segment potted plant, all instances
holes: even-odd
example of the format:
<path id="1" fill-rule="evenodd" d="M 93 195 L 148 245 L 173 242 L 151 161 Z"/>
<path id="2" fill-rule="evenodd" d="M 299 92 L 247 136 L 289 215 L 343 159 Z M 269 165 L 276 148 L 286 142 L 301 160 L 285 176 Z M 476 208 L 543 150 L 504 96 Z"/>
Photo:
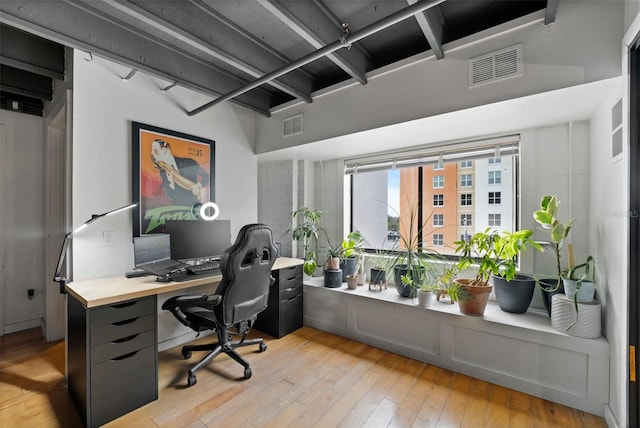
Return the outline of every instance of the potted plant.
<path id="1" fill-rule="evenodd" d="M 337 270 L 341 269 L 341 260 L 343 253 L 342 247 L 343 246 L 339 245 L 335 247 L 330 246 L 326 248 L 327 255 L 326 268 L 328 270 Z"/>
<path id="2" fill-rule="evenodd" d="M 304 273 L 310 276 L 316 271 L 318 258 L 318 236 L 319 232 L 324 230 L 318 227 L 321 217 L 327 212 L 318 210 L 313 210 L 307 207 L 304 207 L 291 213 L 292 221 L 298 220 L 297 225 L 289 230 L 293 239 L 297 241 L 302 241 L 303 247 L 303 256 L 304 262 L 303 269 Z"/>
<path id="3" fill-rule="evenodd" d="M 409 287 L 415 290 L 417 297 L 417 302 L 418 306 L 426 307 L 430 306 L 432 300 L 432 296 L 433 292 L 439 289 L 439 286 L 429 283 L 425 276 L 420 278 L 419 282 L 414 280 L 413 278 L 406 275 L 404 275 L 400 278 L 404 285 Z"/>
<path id="4" fill-rule="evenodd" d="M 558 208 L 560 203 L 555 195 L 546 195 L 541 198 L 540 208 L 533 213 L 534 220 L 544 229 L 549 231 L 551 241 L 546 244 L 552 248 L 555 255 L 555 259 L 557 270 L 554 277 L 539 279 L 540 286 L 544 305 L 549 317 L 551 314 L 551 299 L 554 294 L 563 292 L 561 277 L 566 276 L 567 270 L 562 268 L 561 259 L 561 252 L 564 242 L 567 238 L 575 219 L 571 219 L 565 223 L 561 223 L 557 217 Z"/>
<path id="5" fill-rule="evenodd" d="M 494 285 L 502 279 L 510 283 L 517 278 L 517 257 L 530 245 L 542 251 L 541 246 L 531 239 L 532 230 L 523 230 L 512 232 L 505 231 L 501 232 L 488 228 L 483 232 L 477 232 L 467 240 L 454 242 L 457 246 L 456 251 L 461 256 L 458 263 L 458 268 L 463 271 L 478 263 L 477 272 L 475 278 L 459 278 L 454 281 L 467 289 L 473 298 L 459 304 L 461 312 L 470 315 L 482 315 L 484 311 L 492 286 L 487 283 L 493 275 Z M 535 282 L 532 278 L 528 289 L 508 284 L 504 287 L 500 285 L 500 292 L 495 292 L 501 309 L 510 312 L 525 312 L 532 298 Z M 506 296 L 501 300 L 501 295 Z M 512 297 L 515 293 L 516 297 Z"/>
<path id="6" fill-rule="evenodd" d="M 358 231 L 352 231 L 347 234 L 341 245 L 341 267 L 343 270 L 343 281 L 346 281 L 348 276 L 355 275 L 357 266 L 357 256 L 362 246 L 362 234 Z"/>
<path id="7" fill-rule="evenodd" d="M 382 250 L 376 250 L 375 254 L 371 256 L 366 256 L 371 258 L 372 266 L 370 269 L 370 282 L 371 284 L 379 286 L 386 283 L 386 274 L 389 269 L 389 265 L 390 257 Z"/>
<path id="8" fill-rule="evenodd" d="M 592 256 L 588 256 L 585 262 L 574 266 L 568 270 L 567 275 L 563 279 L 564 290 L 566 297 L 574 302 L 576 312 L 578 312 L 578 303 L 591 303 L 594 299 L 596 285 L 595 268 L 595 262 Z"/>

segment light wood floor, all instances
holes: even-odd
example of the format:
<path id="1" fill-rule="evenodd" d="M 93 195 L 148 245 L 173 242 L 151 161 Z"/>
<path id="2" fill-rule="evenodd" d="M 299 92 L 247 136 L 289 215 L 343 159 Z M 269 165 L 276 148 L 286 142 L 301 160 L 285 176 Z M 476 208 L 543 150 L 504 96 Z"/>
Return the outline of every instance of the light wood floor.
<path id="1" fill-rule="evenodd" d="M 197 372 L 198 382 L 192 387 L 186 388 L 186 370 L 201 354 L 196 352 L 191 360 L 182 360 L 179 347 L 159 353 L 159 399 L 110 423 L 109 427 L 358 427 L 572 427 L 607 427 L 602 418 L 381 350 L 311 328 L 305 327 L 279 340 L 264 335 L 269 347 L 265 353 L 257 353 L 255 345 L 240 351 L 252 364 L 253 376 L 250 380 L 238 380 L 243 374 L 242 367 L 225 356 L 218 357 L 213 363 Z M 0 427 L 80 427 L 81 423 L 66 391 L 64 379 L 64 342 L 45 343 L 37 329 L 0 337 Z"/>

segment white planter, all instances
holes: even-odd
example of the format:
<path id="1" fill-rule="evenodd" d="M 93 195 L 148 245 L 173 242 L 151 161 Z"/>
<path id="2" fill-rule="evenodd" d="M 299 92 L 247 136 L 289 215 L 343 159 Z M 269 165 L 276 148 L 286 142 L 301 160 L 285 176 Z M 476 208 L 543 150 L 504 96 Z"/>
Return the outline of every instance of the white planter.
<path id="1" fill-rule="evenodd" d="M 427 307 L 431 306 L 432 299 L 433 294 L 431 291 L 427 291 L 417 290 L 418 305 L 423 307 Z"/>
<path id="2" fill-rule="evenodd" d="M 595 283 L 587 281 L 582 281 L 580 289 L 577 290 L 577 302 L 582 303 L 589 303 L 594 300 L 595 292 Z M 563 282 L 564 290 L 566 296 L 569 300 L 573 300 L 576 293 L 577 285 L 577 281 L 563 278 Z"/>
<path id="3" fill-rule="evenodd" d="M 591 339 L 600 337 L 601 333 L 601 306 L 598 302 L 592 301 L 585 303 L 578 303 L 579 311 L 576 312 L 574 301 L 561 294 L 557 294 L 552 297 L 551 320 L 552 327 L 558 331 L 574 336 L 578 337 Z"/>

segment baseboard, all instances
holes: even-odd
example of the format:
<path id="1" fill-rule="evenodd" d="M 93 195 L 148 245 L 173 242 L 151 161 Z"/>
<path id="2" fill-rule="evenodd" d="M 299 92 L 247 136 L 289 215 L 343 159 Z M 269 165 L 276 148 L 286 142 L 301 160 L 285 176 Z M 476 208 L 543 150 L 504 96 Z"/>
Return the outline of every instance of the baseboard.
<path id="1" fill-rule="evenodd" d="M 619 422 L 618 421 L 612 411 L 609 405 L 605 405 L 604 410 L 604 416 L 605 421 L 607 424 L 608 428 L 620 428 Z"/>
<path id="2" fill-rule="evenodd" d="M 4 334 L 8 334 L 30 329 L 37 328 L 42 328 L 42 321 L 41 317 L 36 319 L 28 320 L 10 324 L 4 325 Z"/>

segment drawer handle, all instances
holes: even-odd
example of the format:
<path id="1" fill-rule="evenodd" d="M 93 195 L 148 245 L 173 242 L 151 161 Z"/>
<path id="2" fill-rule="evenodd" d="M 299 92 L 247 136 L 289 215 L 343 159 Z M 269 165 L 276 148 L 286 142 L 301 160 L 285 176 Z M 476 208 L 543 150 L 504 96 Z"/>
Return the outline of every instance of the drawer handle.
<path id="1" fill-rule="evenodd" d="M 113 323 L 111 325 L 120 326 L 132 323 L 139 319 L 139 317 L 129 319 Z"/>
<path id="2" fill-rule="evenodd" d="M 112 305 L 113 308 L 117 308 L 118 309 L 127 307 L 132 306 L 138 303 L 138 301 L 131 301 L 133 302 L 128 302 Z"/>
<path id="3" fill-rule="evenodd" d="M 295 290 L 299 287 L 295 286 L 297 287 L 292 287 L 285 290 L 285 291 L 290 292 Z"/>
<path id="4" fill-rule="evenodd" d="M 140 334 L 135 334 L 133 335 L 112 341 L 112 343 L 123 343 L 134 339 Z"/>
<path id="5" fill-rule="evenodd" d="M 297 295 L 289 299 L 286 300 L 288 301 L 292 301 L 296 299 L 302 295 L 300 294 L 298 295 Z"/>
<path id="6" fill-rule="evenodd" d="M 112 359 L 111 361 L 120 361 L 132 357 L 140 351 L 133 351 L 133 352 L 117 357 Z"/>

